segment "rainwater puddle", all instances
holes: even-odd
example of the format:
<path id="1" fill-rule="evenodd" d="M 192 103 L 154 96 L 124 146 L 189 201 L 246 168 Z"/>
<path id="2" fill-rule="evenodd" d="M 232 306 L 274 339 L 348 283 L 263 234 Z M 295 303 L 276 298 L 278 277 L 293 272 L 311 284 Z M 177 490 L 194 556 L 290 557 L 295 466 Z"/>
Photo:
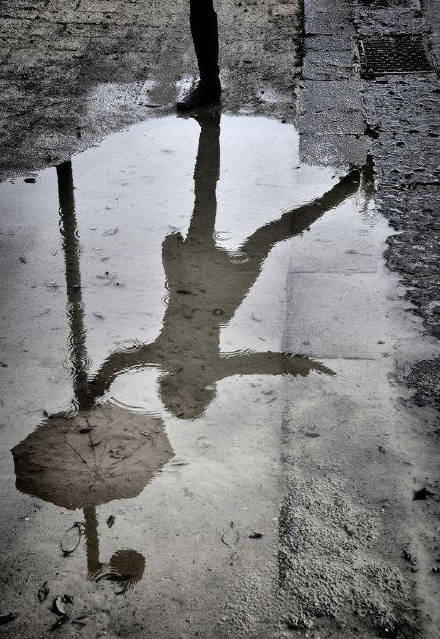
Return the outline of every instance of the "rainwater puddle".
<path id="1" fill-rule="evenodd" d="M 9 437 L 14 464 L 6 465 L 9 504 L 14 504 L 13 471 L 19 492 L 46 504 L 28 531 L 21 531 L 20 548 L 37 550 L 33 573 L 39 581 L 54 580 L 60 592 L 67 586 L 84 606 L 90 599 L 90 579 L 96 583 L 95 607 L 114 600 L 116 591 L 125 596 L 124 624 L 137 605 L 137 621 L 148 615 L 152 636 L 158 636 L 165 616 L 173 631 L 182 630 L 181 607 L 214 615 L 244 580 L 266 569 L 254 592 L 265 589 L 275 573 L 281 440 L 287 412 L 295 416 L 292 428 L 307 433 L 325 430 L 327 397 L 345 393 L 392 369 L 384 354 L 413 336 L 404 321 L 395 320 L 401 309 L 384 303 L 395 283 L 383 276 L 381 256 L 388 226 L 374 212 L 371 188 L 363 172 L 336 173 L 333 169 L 300 164 L 298 135 L 292 126 L 261 118 L 222 116 L 216 113 L 185 119 L 170 117 L 140 123 L 64 164 L 37 174 L 35 184 L 18 180 L 0 186 L 3 209 L 3 237 L 8 250 L 2 287 L 5 301 L 2 339 L 13 375 L 8 389 Z M 81 521 L 79 544 L 67 558 L 60 557 L 59 538 L 76 521 Z M 115 618 L 103 624 L 95 629 L 118 627 Z M 149 611 L 139 606 L 139 597 L 148 603 Z"/>

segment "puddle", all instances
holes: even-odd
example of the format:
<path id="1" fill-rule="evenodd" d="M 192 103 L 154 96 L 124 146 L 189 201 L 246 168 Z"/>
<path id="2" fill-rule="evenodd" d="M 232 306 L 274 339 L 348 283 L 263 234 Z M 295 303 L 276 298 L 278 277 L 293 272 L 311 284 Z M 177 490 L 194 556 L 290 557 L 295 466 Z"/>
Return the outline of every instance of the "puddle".
<path id="1" fill-rule="evenodd" d="M 69 579 L 80 597 L 87 598 L 86 575 L 95 582 L 101 597 L 112 596 L 101 582 L 114 580 L 121 595 L 132 585 L 152 602 L 167 598 L 167 619 L 177 619 L 178 602 L 188 595 L 196 612 L 201 595 L 206 610 L 216 611 L 223 592 L 234 593 L 238 582 L 274 562 L 280 489 L 282 425 L 287 407 L 295 414 L 310 446 L 325 430 L 322 424 L 302 424 L 301 412 L 344 389 L 359 375 L 352 362 L 361 361 L 363 374 L 375 376 L 374 366 L 389 368 L 382 360 L 395 343 L 394 328 L 402 341 L 413 335 L 404 322 L 390 324 L 388 312 L 380 303 L 393 284 L 383 280 L 381 254 L 387 226 L 375 216 L 369 185 L 363 171 L 336 172 L 331 169 L 299 164 L 297 134 L 293 126 L 266 119 L 225 116 L 212 112 L 195 119 L 163 118 L 139 124 L 57 167 L 37 174 L 35 183 L 4 183 L 0 188 L 4 209 L 5 262 L 3 343 L 14 375 L 8 401 L 11 445 L 18 491 L 49 505 L 33 528 L 20 542 L 39 548 L 36 571 L 54 574 L 58 538 L 70 527 L 62 512 L 82 523 L 81 541 L 69 557 Z M 44 405 L 45 415 L 38 424 L 34 411 Z M 52 538 L 41 545 L 50 524 Z M 226 534 L 233 537 L 233 544 L 223 542 Z"/>

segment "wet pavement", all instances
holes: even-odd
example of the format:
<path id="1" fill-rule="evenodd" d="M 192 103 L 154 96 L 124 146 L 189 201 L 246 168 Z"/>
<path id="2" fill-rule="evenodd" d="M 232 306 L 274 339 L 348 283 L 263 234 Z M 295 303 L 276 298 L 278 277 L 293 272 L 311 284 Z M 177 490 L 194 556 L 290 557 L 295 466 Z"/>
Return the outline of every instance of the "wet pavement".
<path id="1" fill-rule="evenodd" d="M 147 4 L 141 0 L 99 0 L 37 0 L 31 4 L 23 0 L 5 0 L 0 7 L 0 176 L 4 176 L 57 164 L 129 124 L 172 111 L 176 97 L 195 82 L 196 62 L 188 26 L 188 0 L 151 0 Z M 297 54 L 301 12 L 297 0 L 242 0 L 220 0 L 219 5 L 219 26 L 222 45 L 222 80 L 229 107 L 236 111 L 293 117 L 292 95 L 298 73 Z"/>
<path id="2" fill-rule="evenodd" d="M 354 43 L 357 35 L 394 29 L 424 31 L 438 55 L 435 3 L 351 2 L 219 2 L 224 92 L 223 105 L 183 119 L 172 112 L 173 97 L 193 80 L 194 60 L 188 36 L 185 3 L 60 2 L 8 0 L 1 9 L 0 39 L 5 46 L 0 75 L 1 214 L 0 349 L 1 636 L 131 637 L 440 637 L 438 602 L 438 411 L 438 331 L 436 109 L 439 79 L 433 74 L 360 80 Z"/>
<path id="3" fill-rule="evenodd" d="M 402 491 L 411 494 L 416 477 L 407 470 L 418 450 L 409 432 L 421 419 L 400 405 L 392 379 L 398 357 L 434 351 L 435 345 L 417 339 L 417 322 L 408 315 L 381 257 L 389 227 L 376 213 L 368 169 L 346 171 L 300 163 L 298 134 L 293 126 L 268 119 L 222 115 L 216 109 L 185 120 L 174 116 L 145 121 L 58 166 L 35 174 L 35 180 L 18 178 L 0 185 L 3 206 L 2 361 L 3 446 L 2 450 L 3 608 L 18 617 L 6 627 L 17 637 L 45 633 L 58 620 L 48 605 L 58 594 L 72 597 L 62 635 L 104 636 L 281 636 L 291 625 L 305 623 L 319 600 L 323 618 L 339 616 L 354 601 L 370 624 L 411 624 L 412 589 L 403 571 L 377 543 L 382 526 L 389 525 L 387 544 L 408 542 L 397 525 L 407 518 L 396 507 Z M 345 583 L 361 560 L 365 564 L 348 596 Z M 291 593 L 301 593 L 302 609 L 296 622 Z M 51 594 L 41 605 L 36 593 L 46 581 Z M 385 570 L 394 576 L 392 585 L 378 579 Z M 326 590 L 326 580 L 334 584 L 333 596 Z"/>

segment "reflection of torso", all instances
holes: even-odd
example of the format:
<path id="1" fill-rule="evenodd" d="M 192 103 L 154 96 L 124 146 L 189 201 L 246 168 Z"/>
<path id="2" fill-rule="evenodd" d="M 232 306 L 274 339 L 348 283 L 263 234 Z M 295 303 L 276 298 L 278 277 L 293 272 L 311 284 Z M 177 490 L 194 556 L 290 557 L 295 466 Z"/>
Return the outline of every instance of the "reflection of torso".
<path id="1" fill-rule="evenodd" d="M 195 418 L 202 414 L 215 395 L 215 386 L 217 382 L 233 375 L 270 374 L 307 375 L 312 368 L 331 375 L 325 367 L 310 360 L 270 351 L 262 353 L 244 350 L 232 354 L 220 353 L 220 329 L 229 323 L 259 276 L 263 264 L 273 246 L 304 231 L 326 211 L 330 210 L 356 191 L 360 177 L 353 171 L 326 193 L 312 203 L 303 205 L 258 229 L 242 243 L 239 254 L 230 253 L 215 244 L 215 227 L 217 207 L 216 187 L 220 172 L 220 117 L 218 111 L 198 120 L 201 127 L 197 160 L 194 175 L 194 206 L 186 239 L 178 233 L 169 234 L 162 244 L 162 259 L 167 283 L 168 295 L 162 330 L 154 343 L 147 344 L 131 352 L 116 352 L 108 357 L 90 384 L 92 400 L 104 393 L 118 374 L 131 368 L 141 368 L 153 365 L 162 371 L 159 381 L 159 392 L 165 407 L 178 417 Z"/>
<path id="2" fill-rule="evenodd" d="M 169 295 L 162 331 L 155 343 L 156 348 L 164 349 L 163 355 L 166 360 L 177 360 L 188 355 L 209 361 L 213 357 L 219 357 L 219 336 L 220 328 L 231 320 L 257 275 L 256 269 L 247 268 L 247 263 L 234 263 L 229 252 L 215 246 L 213 241 L 202 245 L 196 240 L 184 240 L 177 233 L 167 236 L 163 246 L 163 262 L 165 270 Z"/>

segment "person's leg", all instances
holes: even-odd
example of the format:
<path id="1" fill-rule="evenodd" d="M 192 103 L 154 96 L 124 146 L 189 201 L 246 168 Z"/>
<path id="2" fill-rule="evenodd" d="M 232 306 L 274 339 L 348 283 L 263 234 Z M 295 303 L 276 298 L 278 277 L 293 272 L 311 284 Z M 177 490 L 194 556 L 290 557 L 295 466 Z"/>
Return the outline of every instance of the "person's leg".
<path id="1" fill-rule="evenodd" d="M 200 73 L 201 80 L 208 80 L 218 78 L 219 73 L 218 62 L 219 49 L 217 17 L 212 0 L 190 0 L 190 18 L 191 30 Z"/>
<path id="2" fill-rule="evenodd" d="M 181 110 L 187 110 L 215 102 L 219 100 L 221 91 L 218 62 L 219 50 L 217 16 L 213 4 L 213 0 L 190 0 L 190 22 L 192 35 L 200 73 L 200 81 L 197 87 L 185 97 L 182 101 L 177 103 L 177 107 Z"/>

